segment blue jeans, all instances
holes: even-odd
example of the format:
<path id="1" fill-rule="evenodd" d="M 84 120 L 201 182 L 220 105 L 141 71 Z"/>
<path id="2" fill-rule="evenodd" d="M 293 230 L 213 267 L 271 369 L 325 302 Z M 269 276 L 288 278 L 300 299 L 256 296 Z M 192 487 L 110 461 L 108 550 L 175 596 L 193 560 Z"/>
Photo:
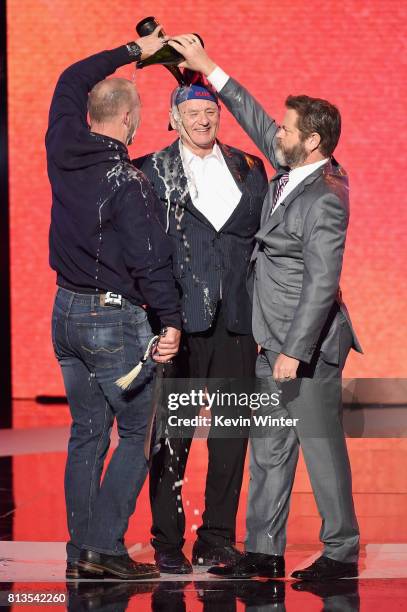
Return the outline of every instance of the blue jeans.
<path id="1" fill-rule="evenodd" d="M 115 380 L 126 373 L 137 364 L 153 334 L 144 309 L 125 300 L 121 308 L 100 305 L 100 296 L 80 294 L 58 288 L 52 318 L 52 338 L 55 353 L 61 367 L 72 420 L 65 476 L 65 491 L 68 525 L 70 540 L 67 545 L 67 555 L 69 562 L 78 559 L 81 548 L 113 555 L 125 554 L 124 537 L 130 517 L 134 511 L 137 498 L 147 475 L 148 464 L 144 454 L 144 443 L 150 409 L 155 365 L 149 359 L 129 390 L 123 391 L 115 385 Z M 101 476 L 110 441 L 110 435 L 115 417 L 117 421 L 119 441 L 102 480 Z"/>

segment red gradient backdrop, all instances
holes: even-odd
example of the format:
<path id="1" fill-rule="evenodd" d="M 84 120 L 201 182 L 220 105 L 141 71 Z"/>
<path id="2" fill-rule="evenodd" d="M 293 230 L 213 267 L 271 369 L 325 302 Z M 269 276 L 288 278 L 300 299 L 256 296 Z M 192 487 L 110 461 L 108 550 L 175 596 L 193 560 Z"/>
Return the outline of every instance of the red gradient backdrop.
<path id="1" fill-rule="evenodd" d="M 256 1 L 197 0 L 193 3 L 155 1 L 8 0 L 12 302 L 13 362 L 13 395 L 18 398 L 63 393 L 62 380 L 51 350 L 49 323 L 55 287 L 54 273 L 48 268 L 47 239 L 50 211 L 50 191 L 46 172 L 44 142 L 50 100 L 58 76 L 68 64 L 103 49 L 115 47 L 134 38 L 134 24 L 146 15 L 155 14 L 169 33 L 200 32 L 213 58 L 228 72 L 245 84 L 278 120 L 282 120 L 285 95 L 293 92 L 325 97 L 339 106 L 343 116 L 343 134 L 336 156 L 350 174 L 352 215 L 342 282 L 343 292 L 365 351 L 365 357 L 353 355 L 348 362 L 346 376 L 398 377 L 407 376 L 406 287 L 405 279 L 407 246 L 404 237 L 406 218 L 403 149 L 406 95 L 406 74 L 405 53 L 407 5 L 393 0 L 346 0 L 328 3 L 324 0 Z M 136 73 L 136 82 L 143 100 L 143 121 L 131 153 L 134 157 L 162 147 L 174 138 L 166 130 L 169 93 L 176 82 L 162 67 L 154 67 Z M 256 153 L 256 148 L 224 109 L 220 136 L 223 141 Z M 132 79 L 134 67 L 126 67 L 119 72 Z"/>

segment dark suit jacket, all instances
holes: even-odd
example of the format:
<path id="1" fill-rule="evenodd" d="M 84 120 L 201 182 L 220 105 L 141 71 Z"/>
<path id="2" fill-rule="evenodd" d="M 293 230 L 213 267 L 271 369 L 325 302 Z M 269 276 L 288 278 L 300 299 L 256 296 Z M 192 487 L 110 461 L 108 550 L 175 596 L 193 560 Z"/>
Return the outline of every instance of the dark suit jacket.
<path id="1" fill-rule="evenodd" d="M 190 195 L 177 140 L 165 149 L 138 159 L 132 162 L 147 175 L 163 205 L 163 212 L 168 213 L 169 233 L 174 241 L 174 274 L 178 283 L 182 299 L 182 317 L 184 330 L 188 333 L 203 332 L 211 326 L 219 300 L 221 299 L 225 322 L 229 331 L 241 334 L 251 334 L 251 303 L 246 287 L 246 274 L 254 244 L 254 236 L 259 227 L 262 204 L 267 188 L 267 179 L 263 163 L 260 159 L 218 142 L 227 165 L 243 195 L 237 206 L 222 228 L 218 232 L 203 214 L 194 207 Z"/>
<path id="2" fill-rule="evenodd" d="M 349 219 L 348 178 L 343 168 L 333 159 L 313 172 L 290 193 L 274 212 L 270 215 L 276 186 L 283 171 L 275 159 L 275 138 L 278 128 L 275 122 L 243 87 L 230 78 L 219 94 L 222 100 L 241 125 L 278 171 L 270 182 L 268 192 L 263 205 L 261 227 L 256 236 L 256 246 L 252 255 L 249 269 L 248 282 L 253 292 L 253 331 L 256 341 L 266 349 L 283 353 L 309 363 L 318 349 L 328 362 L 337 364 L 339 357 L 339 329 L 344 316 L 353 332 L 353 347 L 361 353 L 361 348 L 354 333 L 346 306 L 342 301 L 339 285 L 346 234 Z"/>

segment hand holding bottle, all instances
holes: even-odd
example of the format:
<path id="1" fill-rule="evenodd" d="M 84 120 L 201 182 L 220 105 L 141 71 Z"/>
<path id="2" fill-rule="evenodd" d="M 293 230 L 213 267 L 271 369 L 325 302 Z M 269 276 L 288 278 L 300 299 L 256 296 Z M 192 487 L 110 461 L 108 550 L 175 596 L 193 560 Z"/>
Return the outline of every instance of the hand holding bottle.
<path id="1" fill-rule="evenodd" d="M 207 76 L 216 68 L 216 64 L 210 59 L 200 42 L 198 37 L 194 34 L 186 34 L 169 38 L 168 40 L 168 44 L 185 57 L 185 61 L 179 64 L 179 67 L 190 68 L 188 69 L 200 72 Z"/>
<path id="2" fill-rule="evenodd" d="M 139 46 L 142 50 L 141 60 L 148 58 L 162 48 L 163 44 L 167 42 L 168 37 L 164 37 L 160 34 L 162 29 L 162 25 L 158 25 L 151 34 L 139 38 L 135 41 Z"/>

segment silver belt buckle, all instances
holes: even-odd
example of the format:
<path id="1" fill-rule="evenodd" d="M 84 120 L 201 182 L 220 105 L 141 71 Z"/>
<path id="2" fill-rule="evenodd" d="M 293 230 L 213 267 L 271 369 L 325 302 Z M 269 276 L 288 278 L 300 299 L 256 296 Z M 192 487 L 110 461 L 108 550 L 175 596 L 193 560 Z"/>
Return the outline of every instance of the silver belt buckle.
<path id="1" fill-rule="evenodd" d="M 122 295 L 109 291 L 102 295 L 101 296 L 101 305 L 106 306 L 110 306 L 117 307 L 121 308 L 122 304 Z"/>

